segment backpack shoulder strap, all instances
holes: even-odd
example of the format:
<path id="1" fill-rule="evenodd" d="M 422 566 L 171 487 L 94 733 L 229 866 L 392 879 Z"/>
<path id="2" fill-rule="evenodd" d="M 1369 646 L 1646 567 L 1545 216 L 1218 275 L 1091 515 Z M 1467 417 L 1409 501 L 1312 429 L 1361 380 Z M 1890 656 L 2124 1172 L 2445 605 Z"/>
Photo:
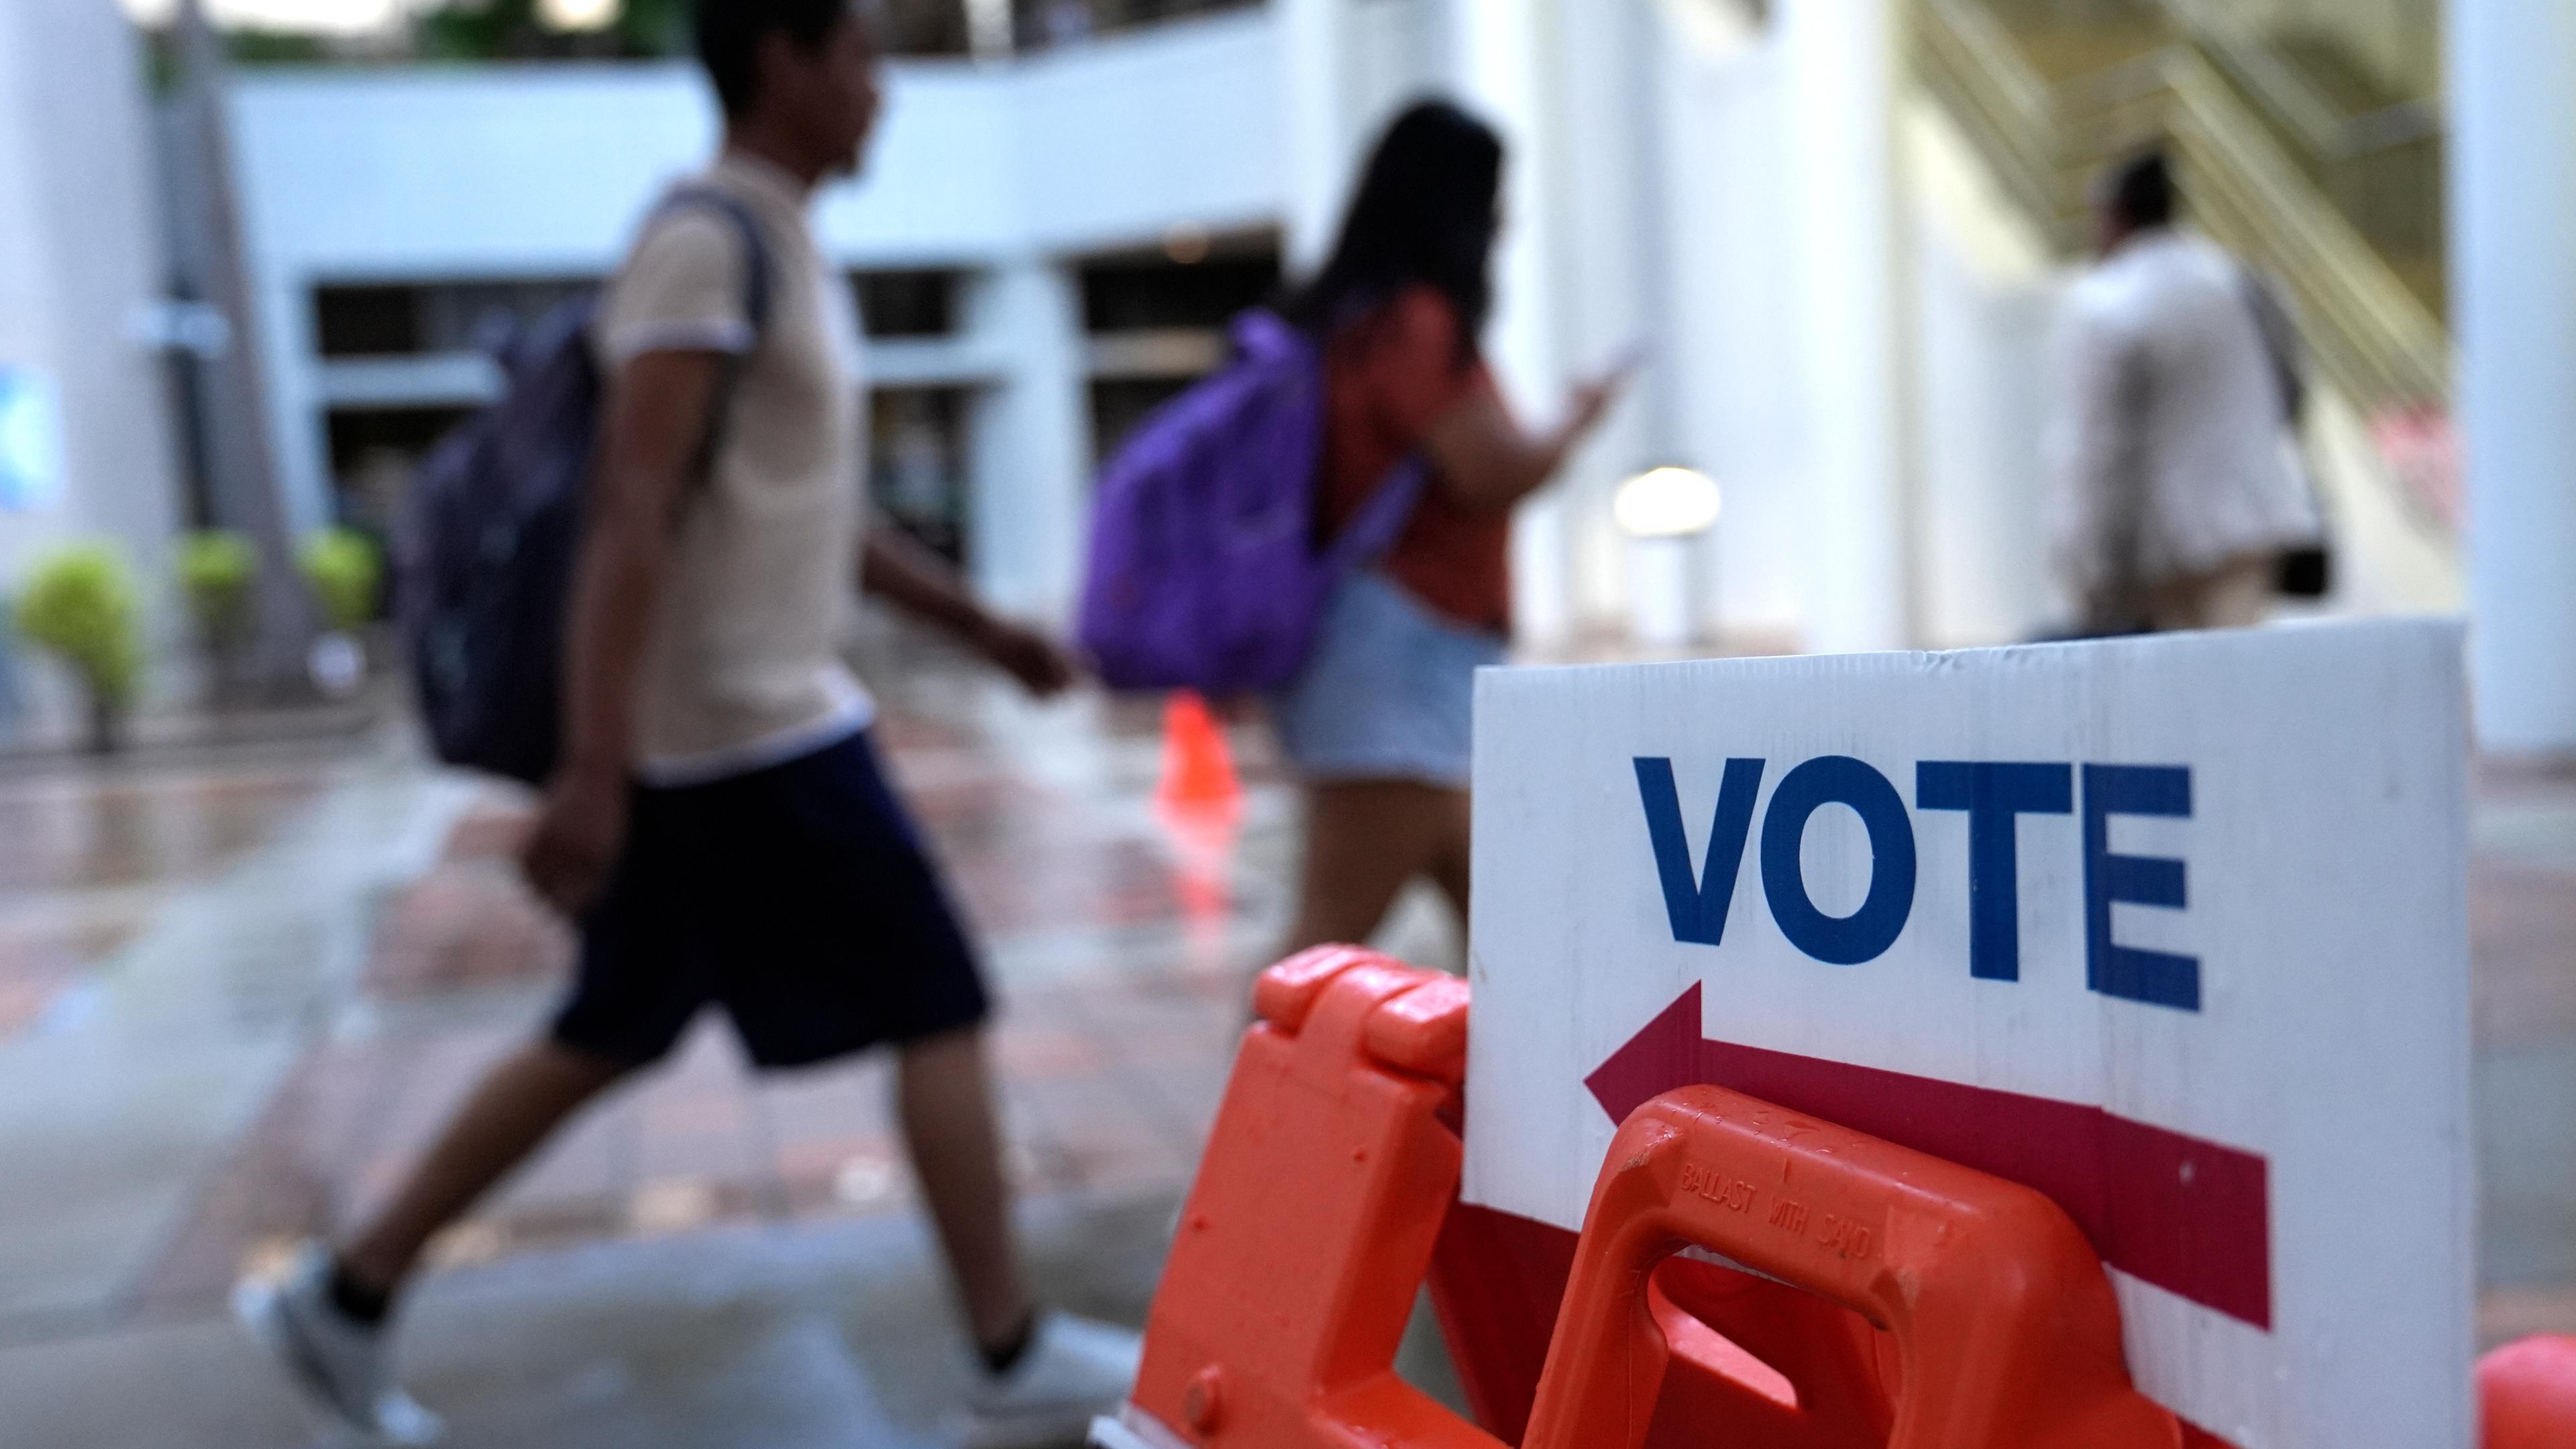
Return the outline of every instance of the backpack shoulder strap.
<path id="1" fill-rule="evenodd" d="M 1430 482 L 1430 466 L 1418 453 L 1407 458 L 1390 471 L 1335 536 L 1327 549 L 1335 569 L 1365 568 L 1392 549 L 1411 520 Z"/>
<path id="2" fill-rule="evenodd" d="M 2307 390 L 2305 360 L 2301 352 L 2297 321 L 2276 280 L 2249 265 L 2238 264 L 2239 291 L 2253 319 L 2281 395 L 2285 423 L 2295 428 L 2304 415 Z"/>
<path id="3" fill-rule="evenodd" d="M 715 185 L 698 182 L 680 186 L 668 194 L 658 210 L 665 213 L 687 208 L 704 209 L 724 219 L 733 228 L 742 247 L 744 261 L 743 298 L 746 316 L 756 340 L 765 334 L 771 309 L 773 285 L 770 251 L 763 225 L 745 202 Z"/>
<path id="4" fill-rule="evenodd" d="M 752 331 L 752 347 L 727 359 L 722 369 L 714 413 L 701 440 L 693 468 L 700 479 L 710 478 L 730 423 L 731 405 L 751 356 L 766 334 L 772 308 L 773 281 L 771 255 L 764 227 L 746 203 L 734 195 L 703 181 L 679 186 L 666 195 L 656 212 L 657 217 L 685 208 L 703 209 L 721 217 L 735 230 L 743 251 L 743 299 L 746 319 Z"/>

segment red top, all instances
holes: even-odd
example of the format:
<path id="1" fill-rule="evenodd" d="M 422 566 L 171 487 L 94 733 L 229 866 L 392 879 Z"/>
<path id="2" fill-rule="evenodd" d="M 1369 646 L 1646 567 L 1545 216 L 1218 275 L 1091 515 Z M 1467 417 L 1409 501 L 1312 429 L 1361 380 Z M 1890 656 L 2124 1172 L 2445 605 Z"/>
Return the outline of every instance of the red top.
<path id="1" fill-rule="evenodd" d="M 1437 288 L 1421 285 L 1406 289 L 1370 316 L 1343 329 L 1326 346 L 1325 359 L 1326 415 L 1320 495 L 1323 526 L 1328 535 L 1344 525 L 1399 462 L 1419 449 L 1432 426 L 1447 412 L 1480 391 L 1491 394 L 1496 386 L 1482 362 L 1462 357 L 1455 308 Z M 1504 632 L 1509 628 L 1509 509 L 1472 510 L 1455 501 L 1434 477 L 1396 543 L 1378 565 L 1431 609 L 1459 623 Z"/>

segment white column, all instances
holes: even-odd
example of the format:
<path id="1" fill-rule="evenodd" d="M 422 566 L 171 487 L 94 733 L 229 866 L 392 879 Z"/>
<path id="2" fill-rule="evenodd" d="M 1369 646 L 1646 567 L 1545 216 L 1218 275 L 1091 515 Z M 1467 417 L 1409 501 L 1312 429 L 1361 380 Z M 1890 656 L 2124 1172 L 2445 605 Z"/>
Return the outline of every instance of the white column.
<path id="1" fill-rule="evenodd" d="M 1005 363 L 1004 380 L 977 398 L 973 411 L 966 538 L 969 569 L 979 593 L 1001 608 L 1051 620 L 1068 618 L 1078 584 L 1087 526 L 1091 457 L 1087 381 L 1078 289 L 1069 268 L 1032 255 L 1007 261 L 970 288 L 964 321 L 973 348 Z"/>
<path id="2" fill-rule="evenodd" d="M 1282 72 L 1283 156 L 1287 174 L 1286 263 L 1291 275 L 1304 275 L 1321 266 L 1329 254 L 1351 179 L 1353 89 L 1349 80 L 1348 0 L 1272 0 Z"/>
<path id="3" fill-rule="evenodd" d="M 1486 341 L 1488 357 L 1505 391 L 1521 411 L 1544 417 L 1560 404 L 1566 375 L 1554 316 L 1558 297 L 1555 236 L 1559 200 L 1553 181 L 1554 101 L 1546 41 L 1557 0 L 1447 0 L 1446 13 L 1456 95 L 1499 129 L 1509 149 L 1503 202 L 1507 222 L 1495 260 L 1495 313 Z M 1513 543 L 1516 620 L 1524 641 L 1545 645 L 1563 639 L 1575 624 L 1567 506 L 1559 490 L 1549 490 L 1519 509 Z"/>
<path id="4" fill-rule="evenodd" d="M 308 277 L 292 272 L 257 277 L 260 325 L 255 340 L 260 353 L 265 396 L 271 420 L 269 450 L 278 501 L 289 539 L 298 539 L 335 521 L 337 482 L 331 467 L 327 405 L 323 402 L 314 316 L 314 288 Z"/>
<path id="5" fill-rule="evenodd" d="M 2466 456 L 2469 508 L 2467 546 L 2473 616 L 2472 662 L 2479 740 L 2487 749 L 2516 754 L 2576 754 L 2576 87 L 2576 8 L 2543 0 L 2450 0 L 2451 311 L 2461 353 L 2456 417 Z"/>
<path id="6" fill-rule="evenodd" d="M 1808 479 L 1801 607 L 1807 644 L 1821 653 L 1903 647 L 1909 634 L 1901 372 L 1903 300 L 1898 248 L 1897 169 L 1893 122 L 1899 22 L 1892 0 L 1791 0 L 1780 8 L 1786 59 L 1798 262 L 1801 359 L 1812 473 Z"/>
<path id="7" fill-rule="evenodd" d="M 1644 344 L 1649 363 L 1563 477 L 1570 615 L 1581 624 L 1638 626 L 1642 599 L 1661 587 L 1638 570 L 1639 553 L 1612 518 L 1611 499 L 1620 481 L 1649 467 L 1705 462 L 1684 452 L 1671 419 L 1679 413 L 1661 128 L 1664 77 L 1656 61 L 1659 24 L 1655 0 L 1583 0 L 1579 6 L 1557 5 L 1545 44 L 1554 96 L 1547 143 L 1555 159 L 1551 241 L 1556 250 L 1555 347 L 1568 380 L 1588 375 Z M 1692 620 L 1699 614 L 1696 592 L 1706 572 L 1695 564 L 1674 574 L 1668 584 Z M 1685 643 L 1695 625 L 1683 624 L 1656 643 Z"/>
<path id="8" fill-rule="evenodd" d="M 0 517 L 0 555 L 61 529 L 111 534 L 129 550 L 156 602 L 166 543 L 176 524 L 177 494 L 162 365 L 137 323 L 165 287 L 147 96 L 138 66 L 141 40 L 123 12 L 69 0 L 17 0 L 0 15 L 0 218 L 0 365 L 30 368 L 53 389 L 60 451 L 57 491 L 46 508 Z M 0 557 L 0 574 L 14 575 L 14 557 Z"/>
<path id="9" fill-rule="evenodd" d="M 1487 349 L 1508 386 L 1532 400 L 1550 400 L 1563 381 L 1554 320 L 1553 227 L 1558 215 L 1551 154 L 1553 97 L 1544 52 L 1545 34 L 1556 7 L 1553 0 L 1450 0 L 1450 24 L 1456 92 L 1462 102 L 1499 129 L 1509 149 L 1504 187 L 1505 228 L 1496 256 L 1496 307 Z"/>

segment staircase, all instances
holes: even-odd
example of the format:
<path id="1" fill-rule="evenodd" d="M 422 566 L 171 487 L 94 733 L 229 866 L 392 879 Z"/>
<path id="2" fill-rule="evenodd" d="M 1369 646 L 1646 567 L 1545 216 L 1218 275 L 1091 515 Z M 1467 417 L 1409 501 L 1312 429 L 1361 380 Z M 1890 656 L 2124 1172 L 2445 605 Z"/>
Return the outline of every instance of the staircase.
<path id="1" fill-rule="evenodd" d="M 2437 98 L 2396 94 L 2328 28 L 2255 26 L 2232 0 L 1916 0 L 1914 62 L 1919 83 L 1952 114 L 2008 193 L 2065 255 L 2074 256 L 2084 241 L 2086 187 L 2121 153 L 2161 140 L 2176 159 L 2195 223 L 2281 281 L 2296 301 L 2318 373 L 2370 419 L 2421 418 L 2448 408 L 2451 351 L 2444 324 L 2441 112 Z"/>

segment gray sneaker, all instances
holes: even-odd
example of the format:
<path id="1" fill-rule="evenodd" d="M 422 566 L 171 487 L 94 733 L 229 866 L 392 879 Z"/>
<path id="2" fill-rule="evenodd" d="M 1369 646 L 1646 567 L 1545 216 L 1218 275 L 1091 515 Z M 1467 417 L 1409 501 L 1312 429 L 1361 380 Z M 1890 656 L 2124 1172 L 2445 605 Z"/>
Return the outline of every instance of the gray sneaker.
<path id="1" fill-rule="evenodd" d="M 1038 1318 L 1029 1347 L 1008 1373 L 983 1377 L 956 1432 L 965 1449 L 1043 1449 L 1082 1444 L 1094 1416 L 1118 1411 L 1132 1387 L 1141 1357 L 1141 1338 L 1131 1330 L 1051 1311 Z"/>
<path id="2" fill-rule="evenodd" d="M 391 1381 L 386 1326 L 361 1323 L 342 1312 L 330 1299 L 331 1256 L 319 1244 L 310 1244 L 299 1250 L 283 1277 L 273 1280 L 243 1280 L 233 1293 L 235 1315 L 268 1349 L 309 1397 L 355 1428 L 382 1443 L 405 1446 L 436 1444 L 443 1431 L 442 1422 Z"/>

